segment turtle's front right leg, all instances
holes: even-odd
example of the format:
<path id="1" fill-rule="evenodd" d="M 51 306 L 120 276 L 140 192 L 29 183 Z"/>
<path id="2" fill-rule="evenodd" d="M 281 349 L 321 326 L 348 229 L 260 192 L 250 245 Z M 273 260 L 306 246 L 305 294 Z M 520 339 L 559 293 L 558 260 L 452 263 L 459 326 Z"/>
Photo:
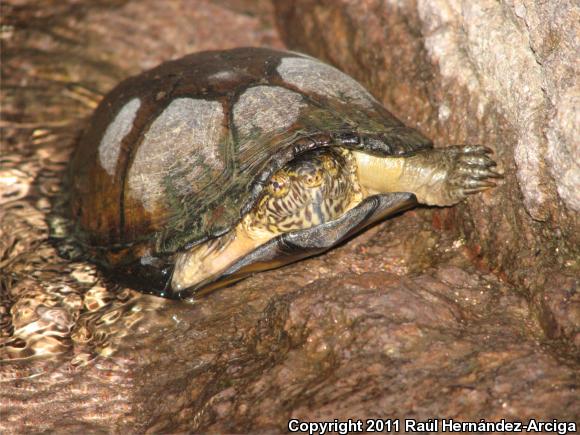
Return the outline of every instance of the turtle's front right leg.
<path id="1" fill-rule="evenodd" d="M 358 165 L 358 175 L 361 186 L 367 190 L 369 194 L 393 192 L 410 192 L 415 194 L 419 203 L 430 205 L 445 206 L 455 205 L 469 195 L 497 186 L 492 180 L 503 176 L 492 169 L 497 165 L 489 156 L 491 150 L 483 146 L 467 146 L 453 146 L 441 149 L 428 149 L 408 157 L 377 157 L 357 151 L 353 152 Z"/>

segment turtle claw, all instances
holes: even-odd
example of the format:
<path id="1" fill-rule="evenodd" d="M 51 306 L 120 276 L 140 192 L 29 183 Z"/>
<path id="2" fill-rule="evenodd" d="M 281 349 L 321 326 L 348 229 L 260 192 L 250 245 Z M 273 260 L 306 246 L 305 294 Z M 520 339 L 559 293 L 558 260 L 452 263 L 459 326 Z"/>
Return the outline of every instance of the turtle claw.
<path id="1" fill-rule="evenodd" d="M 468 145 L 464 146 L 455 148 L 462 154 L 479 154 L 483 153 L 488 154 L 493 154 L 494 152 L 491 148 L 481 145 Z"/>
<path id="2" fill-rule="evenodd" d="M 499 179 L 503 178 L 503 175 L 495 171 L 490 169 L 487 167 L 483 168 L 475 166 L 471 167 L 462 167 L 457 170 L 466 176 L 466 177 L 481 180 L 489 178 Z"/>
<path id="3" fill-rule="evenodd" d="M 489 167 L 494 167 L 498 164 L 493 160 L 486 154 L 475 154 L 472 153 L 468 154 L 464 154 L 459 157 L 460 161 L 466 164 L 466 165 L 478 167 L 478 166 Z M 486 153 L 483 150 L 482 153 Z"/>
<path id="4" fill-rule="evenodd" d="M 460 201 L 469 195 L 481 192 L 497 186 L 496 182 L 492 181 L 503 178 L 502 174 L 493 169 L 498 165 L 489 155 L 494 153 L 490 148 L 479 145 L 458 147 L 459 151 L 456 155 L 456 164 L 449 172 L 450 185 L 458 189 L 456 192 L 449 193 Z"/>
<path id="5" fill-rule="evenodd" d="M 463 186 L 469 189 L 472 188 L 486 188 L 496 187 L 496 183 L 489 181 L 485 181 L 485 179 L 472 178 L 468 178 L 463 184 Z"/>
<path id="6" fill-rule="evenodd" d="M 470 195 L 478 193 L 483 192 L 490 189 L 491 188 L 497 186 L 495 184 L 492 186 L 486 187 L 470 188 L 461 190 L 466 198 L 469 194 Z"/>

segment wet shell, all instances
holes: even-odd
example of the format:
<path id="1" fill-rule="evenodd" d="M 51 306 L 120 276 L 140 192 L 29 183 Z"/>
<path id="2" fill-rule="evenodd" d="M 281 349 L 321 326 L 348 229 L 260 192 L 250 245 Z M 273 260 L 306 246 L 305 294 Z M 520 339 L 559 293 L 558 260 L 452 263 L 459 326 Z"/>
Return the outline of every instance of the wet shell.
<path id="1" fill-rule="evenodd" d="M 388 112 L 356 81 L 333 67 L 305 55 L 259 48 L 243 48 L 225 51 L 211 51 L 194 54 L 166 63 L 122 82 L 102 100 L 79 143 L 70 165 L 70 202 L 76 237 L 106 266 L 161 269 L 168 255 L 222 234 L 234 226 L 254 203 L 269 176 L 299 153 L 309 149 L 326 146 L 343 146 L 386 155 L 405 155 L 431 146 L 430 141 L 414 130 L 406 127 Z"/>

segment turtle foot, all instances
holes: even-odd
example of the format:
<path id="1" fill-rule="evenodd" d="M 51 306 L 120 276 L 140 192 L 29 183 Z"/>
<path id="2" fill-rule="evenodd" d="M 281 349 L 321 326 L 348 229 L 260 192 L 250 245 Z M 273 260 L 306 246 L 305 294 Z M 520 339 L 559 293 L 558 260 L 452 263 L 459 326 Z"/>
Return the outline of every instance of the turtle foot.
<path id="1" fill-rule="evenodd" d="M 461 201 L 470 195 L 492 188 L 497 184 L 493 181 L 504 177 L 495 170 L 496 163 L 490 156 L 492 150 L 484 146 L 476 145 L 467 145 L 465 146 L 452 146 L 441 149 L 432 149 L 419 154 L 409 159 L 406 166 L 408 179 L 412 179 L 411 175 L 414 176 L 415 193 L 419 202 L 430 205 L 445 206 L 453 205 Z"/>
<path id="2" fill-rule="evenodd" d="M 477 145 L 469 145 L 467 146 L 456 146 L 448 148 L 450 150 L 450 154 L 455 156 L 455 165 L 452 165 L 448 174 L 448 182 L 449 196 L 458 202 L 470 195 L 498 186 L 493 180 L 503 179 L 503 175 L 494 169 L 498 164 L 489 156 L 494 152 L 488 147 Z"/>

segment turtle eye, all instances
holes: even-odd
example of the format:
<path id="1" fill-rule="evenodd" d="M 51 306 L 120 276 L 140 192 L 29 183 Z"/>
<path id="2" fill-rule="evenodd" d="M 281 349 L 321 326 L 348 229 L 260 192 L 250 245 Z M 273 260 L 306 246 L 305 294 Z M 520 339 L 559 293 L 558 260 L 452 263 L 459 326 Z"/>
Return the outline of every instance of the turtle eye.
<path id="1" fill-rule="evenodd" d="M 278 198 L 286 195 L 288 191 L 289 187 L 289 180 L 288 176 L 282 173 L 278 173 L 273 175 L 270 181 L 268 188 L 269 191 L 273 196 Z"/>

